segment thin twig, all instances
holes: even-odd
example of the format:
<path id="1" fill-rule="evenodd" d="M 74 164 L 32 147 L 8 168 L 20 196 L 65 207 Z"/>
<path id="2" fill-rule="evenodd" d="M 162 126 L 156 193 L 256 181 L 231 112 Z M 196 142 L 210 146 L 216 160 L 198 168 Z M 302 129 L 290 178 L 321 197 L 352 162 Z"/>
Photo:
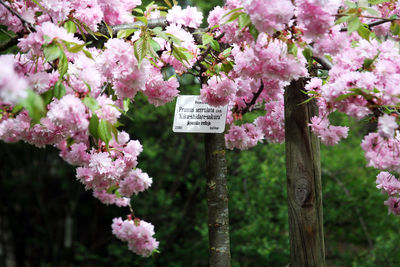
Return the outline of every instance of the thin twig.
<path id="1" fill-rule="evenodd" d="M 204 60 L 204 59 L 208 54 L 211 50 L 212 49 L 211 45 L 208 45 L 207 49 L 201 54 L 200 55 L 198 58 L 198 62 L 200 62 Z M 218 41 L 223 38 L 223 37 L 225 33 L 224 32 L 222 33 L 215 38 L 216 41 Z"/>
<path id="2" fill-rule="evenodd" d="M 26 20 L 19 14 L 13 9 L 9 6 L 2 0 L 0 0 L 0 4 L 4 6 L 7 10 L 18 18 L 26 29 L 30 32 L 32 32 L 36 31 L 34 27 L 31 23 Z"/>
<path id="3" fill-rule="evenodd" d="M 141 27 L 146 26 L 149 28 L 154 28 L 158 27 L 165 28 L 168 24 L 165 17 L 160 17 L 162 18 L 148 20 L 148 24 L 147 25 L 143 22 L 141 21 L 137 21 L 132 23 L 122 24 L 109 27 L 111 28 L 114 35 L 116 35 L 120 30 L 137 29 Z M 109 35 L 107 28 L 103 25 L 102 24 L 99 28 L 99 32 L 105 35 Z"/>
<path id="4" fill-rule="evenodd" d="M 241 110 L 240 113 L 243 115 L 249 111 L 250 107 L 254 105 L 262 92 L 264 88 L 264 85 L 262 81 L 260 87 L 256 93 L 253 93 L 253 97 L 251 101 L 247 103 L 246 102 L 246 107 Z"/>
<path id="5" fill-rule="evenodd" d="M 329 60 L 324 57 L 319 57 L 314 55 L 315 53 L 315 52 L 312 46 L 308 45 L 307 48 L 309 48 L 312 52 L 313 56 L 311 57 L 316 61 L 326 70 L 330 70 L 332 68 L 332 64 Z"/>
<path id="6" fill-rule="evenodd" d="M 396 19 L 383 19 L 373 22 L 367 24 L 368 29 L 369 28 L 373 28 L 372 27 L 380 25 L 385 23 L 394 21 Z M 340 32 L 345 32 L 349 29 L 346 27 L 344 27 L 340 29 Z"/>
<path id="7" fill-rule="evenodd" d="M 313 56 L 313 59 L 323 66 L 324 69 L 326 70 L 330 70 L 332 67 L 332 63 L 327 59 L 323 57 Z"/>
<path id="8" fill-rule="evenodd" d="M 360 17 L 364 18 L 373 19 L 378 19 L 378 21 L 372 22 L 367 24 L 368 27 L 371 28 L 375 26 L 377 26 L 385 23 L 390 22 L 397 20 L 396 18 L 384 18 L 372 16 L 367 16 L 361 15 Z M 332 16 L 339 17 L 350 16 L 346 14 L 337 14 Z M 340 32 L 345 32 L 349 29 L 346 27 L 344 27 L 340 29 Z"/>

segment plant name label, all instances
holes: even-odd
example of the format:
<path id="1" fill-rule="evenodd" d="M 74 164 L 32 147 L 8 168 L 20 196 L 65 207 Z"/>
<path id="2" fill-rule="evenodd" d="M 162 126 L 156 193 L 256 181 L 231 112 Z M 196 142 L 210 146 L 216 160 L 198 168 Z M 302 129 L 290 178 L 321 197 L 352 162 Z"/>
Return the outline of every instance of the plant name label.
<path id="1" fill-rule="evenodd" d="M 227 109 L 227 105 L 222 107 L 214 107 L 202 102 L 198 95 L 181 95 L 183 96 L 178 96 L 175 109 L 175 113 L 173 125 L 173 131 L 176 132 L 199 133 L 220 133 L 224 132 L 225 128 Z"/>

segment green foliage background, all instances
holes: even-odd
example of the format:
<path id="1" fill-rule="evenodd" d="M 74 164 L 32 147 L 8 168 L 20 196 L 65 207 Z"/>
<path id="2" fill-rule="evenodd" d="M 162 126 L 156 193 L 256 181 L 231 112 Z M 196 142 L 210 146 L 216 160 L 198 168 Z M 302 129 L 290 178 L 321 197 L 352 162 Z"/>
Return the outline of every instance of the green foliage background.
<path id="1" fill-rule="evenodd" d="M 133 138 L 141 141 L 145 150 L 139 158 L 139 167 L 154 177 L 153 187 L 133 198 L 132 203 L 137 216 L 155 225 L 161 253 L 149 258 L 141 258 L 128 251 L 126 245 L 112 236 L 110 225 L 113 217 L 124 216 L 130 211 L 110 206 L 105 206 L 95 199 L 75 180 L 75 169 L 61 160 L 54 148 L 38 149 L 22 143 L 12 144 L 0 143 L 0 246 L 0 266 L 7 266 L 12 261 L 22 266 L 207 266 L 207 230 L 203 136 L 199 134 L 176 134 L 172 132 L 174 102 L 157 109 L 146 103 L 145 97 L 139 96 L 132 105 L 130 117 L 123 120 L 124 128 Z M 376 170 L 367 167 L 359 142 L 371 126 L 337 115 L 334 119 L 339 125 L 351 125 L 351 134 L 346 140 L 334 147 L 321 147 L 324 217 L 327 266 L 400 266 L 399 218 L 388 214 L 383 202 L 386 198 L 375 187 Z M 268 144 L 264 143 L 248 151 L 231 151 L 227 152 L 229 179 L 231 238 L 232 266 L 286 266 L 289 261 L 289 252 L 284 145 Z M 191 76 L 181 76 L 182 94 L 197 94 L 200 86 Z M 182 4 L 196 4 L 206 13 L 221 1 L 186 1 Z M 65 226 L 67 221 L 72 221 L 72 242 L 69 246 L 65 242 Z"/>

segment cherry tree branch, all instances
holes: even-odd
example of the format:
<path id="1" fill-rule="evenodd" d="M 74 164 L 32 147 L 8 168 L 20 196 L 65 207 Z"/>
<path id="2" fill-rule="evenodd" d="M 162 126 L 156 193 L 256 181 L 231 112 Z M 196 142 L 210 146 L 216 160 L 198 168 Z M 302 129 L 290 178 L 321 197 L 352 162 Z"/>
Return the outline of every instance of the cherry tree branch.
<path id="1" fill-rule="evenodd" d="M 264 85 L 262 81 L 261 80 L 261 84 L 257 92 L 255 93 L 253 93 L 253 97 L 251 101 L 247 103 L 246 102 L 246 107 L 241 110 L 240 113 L 243 115 L 249 111 L 250 107 L 254 105 L 262 92 L 264 88 Z"/>
<path id="2" fill-rule="evenodd" d="M 4 6 L 6 9 L 20 20 L 24 27 L 25 28 L 30 32 L 32 32 L 36 31 L 33 25 L 22 17 L 21 15 L 9 6 L 2 0 L 0 0 L 0 4 Z"/>
<path id="3" fill-rule="evenodd" d="M 314 56 L 312 58 L 317 62 L 324 68 L 322 69 L 329 70 L 331 69 L 333 65 L 332 64 L 329 60 L 324 57 L 320 57 L 312 55 Z"/>
<path id="4" fill-rule="evenodd" d="M 368 29 L 369 28 L 373 28 L 372 27 L 380 25 L 388 22 L 391 22 L 397 19 L 389 19 L 381 18 L 380 20 L 373 22 L 367 24 Z M 349 29 L 346 27 L 344 27 L 340 29 L 340 32 L 345 32 Z"/>
<path id="5" fill-rule="evenodd" d="M 165 28 L 168 24 L 165 17 L 161 17 L 161 18 L 154 19 L 150 19 L 149 18 L 147 26 L 144 22 L 140 21 L 135 21 L 137 22 L 123 24 L 111 26 L 109 27 L 112 29 L 112 33 L 116 35 L 120 30 L 137 29 L 141 27 L 146 26 L 149 28 L 154 28 L 158 27 Z M 109 34 L 108 33 L 107 27 L 103 25 L 102 24 L 99 28 L 99 32 L 105 35 Z"/>
<path id="6" fill-rule="evenodd" d="M 209 53 L 210 53 L 212 49 L 211 45 L 208 45 L 207 49 L 202 53 L 199 56 L 197 62 L 199 62 L 203 61 L 208 54 Z M 225 33 L 224 32 L 222 33 L 215 38 L 215 40 L 220 41 L 218 40 L 222 39 Z"/>
<path id="7" fill-rule="evenodd" d="M 385 18 L 373 16 L 368 16 L 362 15 L 359 17 L 370 19 L 377 19 L 378 21 L 373 22 L 366 24 L 369 28 L 380 25 L 385 23 L 390 22 L 397 20 L 397 18 Z M 346 14 L 337 14 L 332 16 L 339 17 L 350 16 Z M 349 29 L 346 27 L 344 27 L 340 29 L 340 32 L 345 32 Z"/>

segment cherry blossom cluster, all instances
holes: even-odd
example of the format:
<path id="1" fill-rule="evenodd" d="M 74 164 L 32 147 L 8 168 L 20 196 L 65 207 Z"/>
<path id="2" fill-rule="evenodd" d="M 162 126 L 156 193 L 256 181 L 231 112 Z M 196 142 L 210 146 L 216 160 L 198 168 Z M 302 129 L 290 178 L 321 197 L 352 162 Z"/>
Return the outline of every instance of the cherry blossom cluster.
<path id="1" fill-rule="evenodd" d="M 130 218 L 123 220 L 120 218 L 113 218 L 112 229 L 113 234 L 123 241 L 128 242 L 128 246 L 130 250 L 139 255 L 146 257 L 150 256 L 154 250 L 154 248 L 158 247 L 158 242 L 153 238 L 154 232 L 154 226 L 144 221 Z"/>
<path id="2" fill-rule="evenodd" d="M 400 196 L 399 198 L 400 190 L 400 181 L 394 176 L 388 172 L 382 172 L 377 175 L 376 180 L 376 188 L 381 189 L 382 193 L 390 195 L 389 196 L 389 197 L 384 203 L 389 209 L 389 213 L 391 213 L 395 215 L 400 215 Z"/>

